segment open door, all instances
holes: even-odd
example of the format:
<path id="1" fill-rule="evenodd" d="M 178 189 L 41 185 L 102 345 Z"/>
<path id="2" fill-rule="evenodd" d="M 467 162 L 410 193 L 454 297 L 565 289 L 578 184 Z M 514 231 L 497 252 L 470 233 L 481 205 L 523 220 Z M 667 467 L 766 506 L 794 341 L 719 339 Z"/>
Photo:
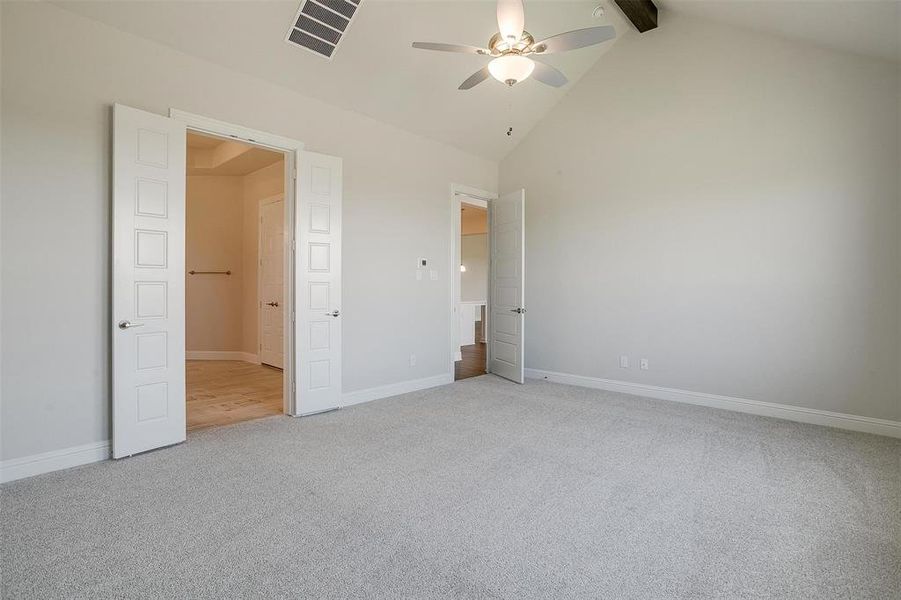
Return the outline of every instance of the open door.
<path id="1" fill-rule="evenodd" d="M 296 415 L 306 415 L 339 408 L 341 401 L 341 347 L 342 341 L 341 320 L 341 236 L 342 162 L 340 158 L 303 151 L 299 153 L 299 168 L 297 185 L 299 189 L 296 224 L 297 255 L 296 266 L 296 365 Z"/>
<path id="2" fill-rule="evenodd" d="M 490 249 L 490 296 L 489 305 L 491 312 L 488 360 L 490 372 L 518 383 L 524 383 L 524 317 L 526 310 L 524 306 L 524 189 L 504 195 L 489 203 Z"/>
<path id="3" fill-rule="evenodd" d="M 112 283 L 112 451 L 115 459 L 184 441 L 186 436 L 185 405 L 185 296 L 184 292 L 185 202 L 185 125 L 169 118 L 116 104 L 113 111 Z"/>

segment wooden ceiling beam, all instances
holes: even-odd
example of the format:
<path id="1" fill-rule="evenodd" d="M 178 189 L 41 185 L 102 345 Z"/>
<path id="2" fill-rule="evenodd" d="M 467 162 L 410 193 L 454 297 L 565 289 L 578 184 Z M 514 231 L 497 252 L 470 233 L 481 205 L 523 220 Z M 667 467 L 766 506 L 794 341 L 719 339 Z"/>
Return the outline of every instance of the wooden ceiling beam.
<path id="1" fill-rule="evenodd" d="M 657 16 L 659 11 L 652 0 L 615 0 L 616 4 L 633 24 L 639 32 L 643 33 L 649 30 L 657 28 L 658 24 Z"/>

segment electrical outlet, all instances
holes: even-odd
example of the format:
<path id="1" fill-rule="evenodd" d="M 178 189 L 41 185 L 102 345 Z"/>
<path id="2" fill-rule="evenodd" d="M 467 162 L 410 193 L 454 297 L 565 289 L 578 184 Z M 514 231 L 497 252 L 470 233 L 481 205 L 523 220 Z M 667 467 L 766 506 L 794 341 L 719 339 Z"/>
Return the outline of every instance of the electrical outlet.
<path id="1" fill-rule="evenodd" d="M 416 366 L 417 359 L 415 354 L 411 354 L 409 357 L 409 366 L 412 367 Z"/>
<path id="2" fill-rule="evenodd" d="M 620 357 L 619 364 L 620 368 L 625 368 L 623 369 L 629 368 L 629 357 L 626 355 L 621 355 Z"/>
<path id="3" fill-rule="evenodd" d="M 643 370 L 648 370 L 649 368 L 649 362 L 647 358 L 644 358 L 640 359 L 640 369 Z"/>

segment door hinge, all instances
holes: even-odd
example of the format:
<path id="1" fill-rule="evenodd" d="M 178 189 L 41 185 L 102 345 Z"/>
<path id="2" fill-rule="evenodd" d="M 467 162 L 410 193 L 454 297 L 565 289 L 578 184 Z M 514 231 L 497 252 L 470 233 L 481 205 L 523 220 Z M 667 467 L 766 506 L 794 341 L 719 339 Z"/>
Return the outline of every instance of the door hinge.
<path id="1" fill-rule="evenodd" d="M 296 318 L 296 314 L 293 310 L 292 313 L 291 317 L 292 323 L 295 322 Z"/>
<path id="2" fill-rule="evenodd" d="M 291 390 L 292 388 L 292 393 L 296 393 L 296 382 L 294 381 L 292 381 Z"/>
<path id="3" fill-rule="evenodd" d="M 291 243 L 292 251 L 296 251 L 296 240 L 294 239 L 292 239 Z"/>
<path id="4" fill-rule="evenodd" d="M 292 174 L 292 176 L 293 180 L 297 181 L 297 175 L 298 173 L 296 168 L 294 168 Z"/>

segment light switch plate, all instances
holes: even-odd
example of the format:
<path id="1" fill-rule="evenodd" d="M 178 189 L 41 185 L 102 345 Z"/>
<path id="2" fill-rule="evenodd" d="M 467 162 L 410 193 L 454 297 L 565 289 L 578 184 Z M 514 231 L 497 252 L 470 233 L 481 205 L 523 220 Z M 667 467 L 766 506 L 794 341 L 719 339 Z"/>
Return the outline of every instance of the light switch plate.
<path id="1" fill-rule="evenodd" d="M 423 273 L 422 269 L 417 269 L 416 272 L 416 279 L 417 281 L 421 281 L 423 278 Z"/>
<path id="2" fill-rule="evenodd" d="M 430 270 L 430 278 L 432 281 L 436 281 L 439 279 L 438 272 L 439 271 L 432 269 L 434 270 Z"/>

